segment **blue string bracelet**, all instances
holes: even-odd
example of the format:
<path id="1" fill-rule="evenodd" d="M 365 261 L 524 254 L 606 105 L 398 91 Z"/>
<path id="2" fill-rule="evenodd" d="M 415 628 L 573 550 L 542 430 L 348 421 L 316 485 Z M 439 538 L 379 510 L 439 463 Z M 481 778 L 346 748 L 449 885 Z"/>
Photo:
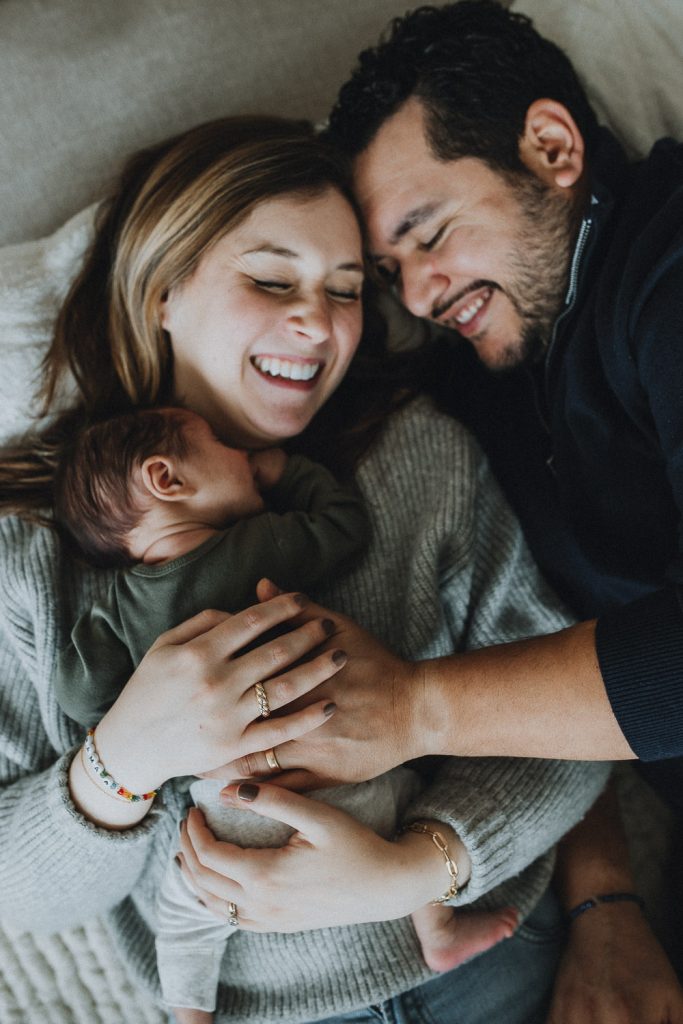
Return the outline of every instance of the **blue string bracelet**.
<path id="1" fill-rule="evenodd" d="M 601 894 L 590 898 L 577 905 L 567 913 L 567 920 L 571 922 L 586 911 L 596 907 L 600 904 L 608 904 L 618 902 L 631 902 L 636 903 L 643 912 L 645 905 L 643 898 L 637 894 L 632 892 L 615 892 L 611 893 Z"/>

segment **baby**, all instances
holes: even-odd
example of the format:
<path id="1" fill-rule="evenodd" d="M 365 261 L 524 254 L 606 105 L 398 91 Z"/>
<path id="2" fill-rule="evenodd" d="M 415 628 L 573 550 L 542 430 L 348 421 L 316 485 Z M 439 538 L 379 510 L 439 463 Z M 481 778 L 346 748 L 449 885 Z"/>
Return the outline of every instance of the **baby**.
<path id="1" fill-rule="evenodd" d="M 55 483 L 55 519 L 87 559 L 100 566 L 119 567 L 106 602 L 97 604 L 74 625 L 68 645 L 59 652 L 55 694 L 63 710 L 73 719 L 91 728 L 103 717 L 156 637 L 206 607 L 235 612 L 253 603 L 257 580 L 268 575 L 290 589 L 309 589 L 359 554 L 369 538 L 369 525 L 361 499 L 353 489 L 341 486 L 327 470 L 301 456 L 288 456 L 279 448 L 249 454 L 223 445 L 202 417 L 178 407 L 128 413 L 83 429 L 64 452 Z M 181 1024 L 212 1022 L 221 961 L 234 926 L 213 916 L 194 896 L 174 859 L 170 858 L 158 901 L 157 957 L 163 997 Z M 513 933 L 517 923 L 515 910 L 455 914 L 449 907 L 430 905 L 412 915 L 426 963 L 436 970 L 448 970 Z M 370 782 L 318 791 L 314 797 L 339 806 L 389 840 L 396 834 L 406 805 L 419 789 L 419 775 L 408 768 L 398 768 Z M 189 789 L 216 837 L 247 846 L 281 846 L 287 841 L 291 828 L 220 804 L 221 781 L 198 778 Z M 96 767 L 86 760 L 86 767 L 98 785 L 106 785 Z"/>

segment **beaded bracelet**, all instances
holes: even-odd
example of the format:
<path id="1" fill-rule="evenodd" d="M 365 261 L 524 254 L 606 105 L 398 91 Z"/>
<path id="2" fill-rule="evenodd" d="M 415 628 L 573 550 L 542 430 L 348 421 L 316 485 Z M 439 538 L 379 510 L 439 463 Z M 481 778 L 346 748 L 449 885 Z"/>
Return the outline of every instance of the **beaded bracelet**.
<path id="1" fill-rule="evenodd" d="M 645 906 L 643 898 L 635 893 L 624 891 L 626 892 L 618 892 L 602 894 L 587 899 L 570 910 L 567 914 L 568 921 L 571 922 L 586 911 L 596 907 L 600 904 L 606 904 L 618 902 L 632 902 L 637 904 L 643 912 Z"/>
<path id="2" fill-rule="evenodd" d="M 444 858 L 451 881 L 448 889 L 443 895 L 432 900 L 432 904 L 441 904 L 456 897 L 458 893 L 457 879 L 458 875 L 458 868 L 450 853 L 449 847 L 441 833 L 430 828 L 419 821 L 403 827 L 403 832 L 409 831 L 428 835 Z"/>
<path id="3" fill-rule="evenodd" d="M 103 786 L 109 791 L 111 795 L 128 802 L 150 801 L 158 795 L 156 790 L 141 794 L 136 794 L 131 792 L 117 782 L 105 768 L 100 760 L 94 745 L 95 730 L 91 727 L 87 733 L 85 741 L 85 756 L 93 772 L 100 780 Z"/>

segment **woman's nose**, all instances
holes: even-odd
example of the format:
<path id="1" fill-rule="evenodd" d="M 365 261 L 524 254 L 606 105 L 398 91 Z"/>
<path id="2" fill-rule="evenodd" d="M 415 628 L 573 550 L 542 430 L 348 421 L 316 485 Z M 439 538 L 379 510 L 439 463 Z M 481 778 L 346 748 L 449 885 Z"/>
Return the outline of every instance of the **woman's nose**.
<path id="1" fill-rule="evenodd" d="M 295 335 L 312 343 L 319 344 L 327 340 L 331 332 L 331 320 L 326 299 L 322 296 L 299 301 L 290 311 L 288 317 L 288 325 Z"/>

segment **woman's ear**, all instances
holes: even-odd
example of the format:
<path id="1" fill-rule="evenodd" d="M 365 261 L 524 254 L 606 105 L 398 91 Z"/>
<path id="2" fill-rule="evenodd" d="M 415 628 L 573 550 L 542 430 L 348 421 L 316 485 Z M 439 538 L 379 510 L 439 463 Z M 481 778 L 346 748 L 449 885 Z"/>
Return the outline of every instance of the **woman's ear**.
<path id="1" fill-rule="evenodd" d="M 153 498 L 165 501 L 174 501 L 189 498 L 195 493 L 195 489 L 188 480 L 179 462 L 170 457 L 161 455 L 154 455 L 145 459 L 141 467 L 141 477 L 142 485 Z"/>
<path id="2" fill-rule="evenodd" d="M 519 148 L 520 158 L 527 168 L 548 185 L 564 189 L 573 187 L 579 180 L 585 167 L 585 145 L 583 137 L 570 113 L 562 103 L 548 99 L 540 99 L 533 102 L 527 112 L 524 131 Z"/>

